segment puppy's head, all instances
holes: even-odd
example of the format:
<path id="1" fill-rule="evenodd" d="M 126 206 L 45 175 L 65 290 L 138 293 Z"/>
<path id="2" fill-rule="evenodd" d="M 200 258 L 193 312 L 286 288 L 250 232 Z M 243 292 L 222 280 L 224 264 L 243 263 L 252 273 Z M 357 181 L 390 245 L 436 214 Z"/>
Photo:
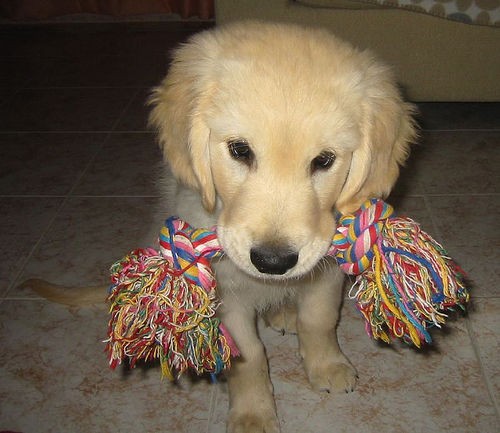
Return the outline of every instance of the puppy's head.
<path id="1" fill-rule="evenodd" d="M 301 276 L 313 269 L 328 249 L 335 229 L 333 211 L 352 212 L 369 197 L 386 197 L 397 178 L 400 164 L 406 159 L 408 143 L 415 137 L 410 106 L 402 102 L 388 69 L 374 60 L 370 54 L 358 52 L 325 31 L 304 29 L 293 26 L 247 23 L 201 33 L 177 51 L 169 74 L 153 95 L 151 121 L 159 130 L 160 142 L 174 174 L 183 182 L 198 190 L 207 211 L 214 211 L 217 201 L 221 202 L 217 234 L 226 253 L 240 268 L 251 275 L 281 279 Z"/>

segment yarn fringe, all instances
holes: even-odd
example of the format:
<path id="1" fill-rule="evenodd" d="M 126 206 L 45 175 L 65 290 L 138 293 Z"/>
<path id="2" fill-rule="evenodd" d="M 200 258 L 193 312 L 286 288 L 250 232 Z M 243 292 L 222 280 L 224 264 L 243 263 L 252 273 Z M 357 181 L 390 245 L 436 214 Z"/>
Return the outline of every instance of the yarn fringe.
<path id="1" fill-rule="evenodd" d="M 356 306 L 364 317 L 367 333 L 374 338 L 389 343 L 392 339 L 399 338 L 420 348 L 425 343 L 432 343 L 432 338 L 428 331 L 429 327 L 440 327 L 444 324 L 449 312 L 457 309 L 464 310 L 469 299 L 469 295 L 464 282 L 465 275 L 461 268 L 452 260 L 442 246 L 434 239 L 420 228 L 419 224 L 409 218 L 392 217 L 385 220 L 376 242 L 372 247 L 373 257 L 369 268 L 359 275 L 349 294 L 351 298 L 356 300 Z"/>
<path id="2" fill-rule="evenodd" d="M 109 323 L 107 346 L 111 367 L 115 368 L 124 359 L 128 359 L 132 368 L 138 360 L 148 361 L 159 358 L 163 375 L 173 380 L 189 369 L 194 370 L 197 374 L 208 373 L 217 374 L 230 366 L 231 344 L 230 337 L 219 328 L 221 322 L 215 315 L 219 302 L 216 298 L 215 289 L 207 290 L 190 282 L 183 277 L 182 272 L 174 269 L 169 261 L 153 249 L 139 249 L 132 252 L 111 267 L 111 285 L 108 299 L 111 317 Z"/>

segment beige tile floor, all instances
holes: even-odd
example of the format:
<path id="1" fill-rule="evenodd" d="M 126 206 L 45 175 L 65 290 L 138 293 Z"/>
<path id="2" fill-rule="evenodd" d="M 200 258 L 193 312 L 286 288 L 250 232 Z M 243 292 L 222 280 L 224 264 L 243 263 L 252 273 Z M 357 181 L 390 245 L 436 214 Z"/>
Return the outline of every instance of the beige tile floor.
<path id="1" fill-rule="evenodd" d="M 183 380 L 178 386 L 161 379 L 157 366 L 129 371 L 108 369 L 104 349 L 107 315 L 104 307 L 69 308 L 39 299 L 31 292 L 15 288 L 26 277 L 39 276 L 64 284 L 82 285 L 106 282 L 108 265 L 139 244 L 158 198 L 154 183 L 158 175 L 160 156 L 150 132 L 145 128 L 147 89 L 159 80 L 167 65 L 167 50 L 190 33 L 181 27 L 173 30 L 88 25 L 79 28 L 0 30 L 0 349 L 0 429 L 26 433 L 61 432 L 223 432 L 228 402 L 224 380 L 213 386 L 208 380 Z M 451 322 L 444 332 L 435 333 L 435 347 L 422 353 L 400 346 L 386 347 L 372 343 L 364 333 L 362 322 L 350 301 L 345 301 L 339 331 L 342 346 L 361 374 L 358 389 L 350 395 L 317 394 L 309 388 L 297 353 L 297 338 L 260 327 L 267 349 L 283 433 L 324 432 L 433 432 L 494 433 L 499 431 L 500 373 L 499 337 L 500 283 L 500 104 L 420 104 L 422 136 L 392 198 L 400 211 L 408 213 L 445 244 L 470 275 L 473 285 L 470 315 Z"/>

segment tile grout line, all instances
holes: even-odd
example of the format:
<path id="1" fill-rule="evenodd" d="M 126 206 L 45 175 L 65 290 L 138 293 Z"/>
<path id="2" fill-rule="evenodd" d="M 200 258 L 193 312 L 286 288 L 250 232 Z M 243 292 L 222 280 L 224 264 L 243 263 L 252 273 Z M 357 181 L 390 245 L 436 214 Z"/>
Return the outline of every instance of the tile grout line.
<path id="1" fill-rule="evenodd" d="M 2 300 L 8 299 L 8 294 L 13 288 L 17 286 L 19 279 L 24 272 L 26 267 L 48 232 L 51 230 L 56 220 L 67 203 L 72 196 L 72 193 L 78 185 L 83 177 L 87 172 L 89 168 L 96 159 L 98 154 L 103 147 L 105 143 L 109 138 L 109 135 L 106 135 L 90 159 L 73 184 L 73 185 L 65 195 L 55 196 L 55 198 L 63 198 L 54 215 L 40 235 L 20 267 L 11 284 L 8 285 L 7 289 L 2 296 Z M 34 196 L 19 196 L 25 198 L 34 198 Z M 39 196 L 40 198 L 45 197 L 51 197 L 49 196 Z"/>
<path id="2" fill-rule="evenodd" d="M 475 339 L 470 318 L 466 316 L 465 321 L 467 331 L 472 348 L 479 365 L 481 371 L 481 375 L 486 387 L 489 398 L 493 405 L 497 419 L 500 419 L 500 412 L 499 405 L 492 388 L 491 382 L 489 381 L 484 368 L 484 364 L 481 355 L 480 350 Z M 437 223 L 430 201 L 430 197 L 455 196 L 463 196 L 463 194 L 423 194 L 422 197 L 433 226 L 433 230 L 435 230 L 436 236 L 440 241 L 443 241 L 443 235 Z M 478 195 L 482 196 L 495 195 L 499 194 L 490 194 L 482 193 L 480 194 L 466 194 L 469 195 Z"/>
<path id="3" fill-rule="evenodd" d="M 472 348 L 477 359 L 479 366 L 482 378 L 486 386 L 486 390 L 495 410 L 496 417 L 500 420 L 500 407 L 496 397 L 490 380 L 489 380 L 484 367 L 484 364 L 480 349 L 474 336 L 474 332 L 472 324 L 469 317 L 466 317 L 465 320 L 466 328 L 468 333 Z"/>
<path id="4" fill-rule="evenodd" d="M 448 132 L 456 133 L 467 132 L 465 133 L 474 132 L 487 132 L 491 133 L 500 132 L 500 128 L 461 128 L 439 129 L 425 129 L 423 128 L 419 130 L 419 131 L 427 133 L 450 133 Z"/>
<path id="5" fill-rule="evenodd" d="M 61 134 L 59 135 L 68 134 L 93 134 L 97 135 L 108 134 L 146 134 L 153 135 L 153 132 L 146 129 L 144 130 L 90 130 L 92 131 L 86 130 L 0 130 L 0 135 L 19 134 Z"/>
<path id="6" fill-rule="evenodd" d="M 138 88 L 131 96 L 128 102 L 124 107 L 111 126 L 110 130 L 106 134 L 104 138 L 78 177 L 73 184 L 72 188 L 63 196 L 39 196 L 35 195 L 29 196 L 18 196 L 23 198 L 30 197 L 48 197 L 63 198 L 53 217 L 39 237 L 37 241 L 33 246 L 26 257 L 21 263 L 20 268 L 13 279 L 11 284 L 8 285 L 7 288 L 1 296 L 0 303 L 3 303 L 4 300 L 9 300 L 8 294 L 18 283 L 19 279 L 25 270 L 27 265 L 31 259 L 46 235 L 52 228 L 56 219 L 70 198 L 79 197 L 86 197 L 73 194 L 74 192 L 96 159 L 108 140 L 110 139 L 111 135 L 117 133 L 116 129 L 126 112 L 142 89 Z M 67 133 L 71 133 L 71 131 L 42 131 L 48 134 L 56 132 L 60 134 Z M 88 133 L 103 133 L 103 131 L 84 131 Z M 107 197 L 105 196 L 87 196 L 90 197 Z M 18 133 L 27 132 L 25 131 L 19 131 Z M 128 197 L 138 197 L 136 196 L 125 196 Z M 0 133 L 6 133 L 4 130 Z M 109 197 L 116 197 L 114 196 L 106 196 Z"/>
<path id="7" fill-rule="evenodd" d="M 108 140 L 109 140 L 111 135 L 107 134 L 102 141 L 86 165 L 65 196 L 60 196 L 63 198 L 54 215 L 40 235 L 21 264 L 20 268 L 7 288 L 1 295 L 0 302 L 1 303 L 8 299 L 8 295 L 11 290 L 16 287 L 20 278 L 24 272 L 29 262 L 47 234 L 52 228 L 61 211 L 70 199 L 78 196 L 73 196 L 73 193 L 96 159 Z M 137 89 L 130 98 L 128 102 L 124 107 L 113 123 L 110 129 L 114 130 L 139 92 Z"/>
<path id="8" fill-rule="evenodd" d="M 489 196 L 496 196 L 500 195 L 500 192 L 475 192 L 457 193 L 453 193 L 447 192 L 449 193 L 426 193 L 404 194 L 404 198 L 420 198 L 445 197 L 459 197 L 478 196 L 482 197 Z"/>
<path id="9" fill-rule="evenodd" d="M 486 390 L 495 410 L 496 417 L 500 419 L 500 409 L 491 385 L 490 381 L 488 380 L 479 348 L 477 344 L 469 317 L 465 317 L 465 324 L 469 338 L 470 343 L 475 356 L 479 364 L 479 368 L 481 369 L 481 376 L 486 386 Z M 430 197 L 439 197 L 443 195 L 436 194 L 422 194 L 426 209 L 432 222 L 433 230 L 435 230 L 436 235 L 441 241 L 443 238 L 443 233 L 439 229 L 430 201 Z M 492 194 L 478 194 L 484 196 Z M 454 194 L 456 196 L 464 194 Z M 453 194 L 447 194 L 452 196 Z"/>
<path id="10" fill-rule="evenodd" d="M 86 194 L 72 194 L 71 197 L 74 198 L 157 198 L 162 196 L 158 194 L 156 195 L 152 194 L 150 195 L 142 194 L 133 195 L 119 194 L 121 195 L 115 194 L 111 195 L 111 194 L 96 195 Z M 24 195 L 4 195 L 0 194 L 0 198 L 66 198 L 66 195 L 36 195 L 32 194 Z"/>
<path id="11" fill-rule="evenodd" d="M 213 385 L 210 393 L 209 404 L 208 412 L 207 425 L 206 431 L 207 433 L 211 433 L 211 428 L 213 419 L 213 415 L 215 410 L 217 399 L 217 389 L 213 389 L 218 387 L 216 386 L 218 385 L 212 384 Z"/>
<path id="12" fill-rule="evenodd" d="M 64 198 L 59 205 L 54 215 L 44 229 L 40 234 L 37 240 L 29 251 L 25 259 L 21 261 L 21 265 L 20 268 L 13 278 L 11 283 L 7 287 L 7 288 L 1 296 L 1 303 L 6 300 L 10 300 L 8 296 L 9 292 L 19 284 L 19 279 L 25 271 L 27 265 L 32 258 L 35 252 L 38 248 L 42 241 L 45 237 L 52 227 L 56 219 L 59 215 L 61 210 L 65 204 L 68 198 Z"/>
<path id="13" fill-rule="evenodd" d="M 219 398 L 218 400 L 221 384 L 219 383 L 215 383 L 211 384 L 212 390 L 210 395 L 209 410 L 209 414 L 207 422 L 207 433 L 211 433 L 213 431 L 212 428 L 214 426 L 215 418 L 215 414 L 218 403 Z"/>
<path id="14" fill-rule="evenodd" d="M 116 86 L 98 85 L 92 85 L 84 86 L 86 85 L 72 86 L 16 86 L 17 91 L 30 90 L 68 90 L 83 89 L 87 90 L 92 89 L 100 90 L 105 89 L 123 89 L 132 90 L 130 89 L 143 90 L 148 89 L 156 85 L 156 83 L 152 83 L 149 85 L 129 85 L 131 86 L 123 85 Z M 1 89 L 6 87 L 0 86 L 0 90 Z"/>
<path id="15" fill-rule="evenodd" d="M 73 194 L 76 189 L 79 185 L 81 181 L 88 172 L 88 171 L 92 165 L 96 160 L 99 154 L 105 146 L 111 136 L 111 132 L 115 130 L 121 120 L 128 109 L 139 92 L 140 91 L 136 90 L 129 99 L 128 103 L 124 107 L 111 126 L 110 131 L 106 133 L 105 137 L 102 142 L 97 148 L 94 154 L 80 174 L 69 191 L 66 198 L 79 197 Z"/>

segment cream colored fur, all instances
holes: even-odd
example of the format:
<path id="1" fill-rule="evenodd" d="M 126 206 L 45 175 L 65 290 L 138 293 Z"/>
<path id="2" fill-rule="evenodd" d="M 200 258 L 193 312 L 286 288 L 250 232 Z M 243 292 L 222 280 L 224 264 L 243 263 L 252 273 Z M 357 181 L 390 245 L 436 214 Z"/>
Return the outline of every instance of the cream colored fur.
<path id="1" fill-rule="evenodd" d="M 256 314 L 268 312 L 268 322 L 274 327 L 297 331 L 306 373 L 313 388 L 322 391 L 352 391 L 357 379 L 356 371 L 337 345 L 336 328 L 342 295 L 343 276 L 334 262 L 323 258 L 335 229 L 334 211 L 351 212 L 369 197 L 385 197 L 390 191 L 407 156 L 409 144 L 415 136 L 411 105 L 402 101 L 390 70 L 367 52 L 359 52 L 326 31 L 290 26 L 249 22 L 235 24 L 195 35 L 175 52 L 169 73 L 152 94 L 150 123 L 156 129 L 166 162 L 179 184 L 175 187 L 165 178 L 166 205 L 158 219 L 159 224 L 167 212 L 177 214 L 195 226 L 208 227 L 217 224 L 219 237 L 227 257 L 214 263 L 222 305 L 218 312 L 242 352 L 228 373 L 230 403 L 228 433 L 279 432 L 279 427 L 265 353 L 256 331 Z M 249 252 L 264 245 L 298 253 L 297 263 L 281 273 L 261 273 L 252 262 Z M 48 285 L 40 281 L 31 281 L 31 285 L 42 295 L 59 302 L 74 304 L 70 291 Z M 254 156 L 246 163 L 231 156 L 228 143 L 236 138 L 246 140 Z M 325 151 L 337 156 L 332 166 L 323 170 L 312 170 L 312 161 Z M 86 303 L 102 299 L 102 292 L 92 289 L 75 302 Z"/>
<path id="2" fill-rule="evenodd" d="M 402 101 L 390 70 L 367 52 L 360 52 L 325 31 L 282 25 L 249 22 L 236 24 L 197 34 L 176 51 L 169 73 L 150 99 L 152 106 L 150 122 L 156 128 L 166 161 L 181 185 L 176 197 L 176 213 L 198 226 L 218 225 L 218 235 L 228 258 L 215 263 L 220 297 L 224 300 L 219 313 L 241 350 L 242 357 L 235 361 L 228 378 L 230 395 L 228 432 L 278 432 L 279 428 L 265 354 L 255 328 L 255 313 L 273 310 L 286 303 L 296 321 L 301 353 L 311 385 L 319 391 L 353 390 L 357 373 L 339 349 L 335 332 L 342 293 L 342 275 L 333 262 L 323 259 L 335 229 L 333 210 L 353 211 L 368 197 L 385 197 L 392 188 L 415 134 L 411 116 L 413 107 Z M 250 250 L 261 245 L 285 245 L 299 254 L 298 263 L 279 276 L 259 272 L 250 259 Z M 255 157 L 247 164 L 231 156 L 227 143 L 237 138 L 246 140 Z M 329 170 L 311 171 L 311 161 L 325 151 L 333 152 L 337 158 Z"/>

